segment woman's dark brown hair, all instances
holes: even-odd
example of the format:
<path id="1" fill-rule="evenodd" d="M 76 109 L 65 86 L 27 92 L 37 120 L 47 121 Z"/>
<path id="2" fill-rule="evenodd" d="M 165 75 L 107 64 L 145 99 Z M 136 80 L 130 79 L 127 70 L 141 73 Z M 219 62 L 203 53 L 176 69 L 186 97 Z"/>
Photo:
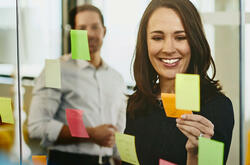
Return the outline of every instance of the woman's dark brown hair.
<path id="1" fill-rule="evenodd" d="M 134 58 L 134 75 L 136 83 L 135 89 L 135 93 L 130 96 L 128 106 L 127 108 L 129 112 L 136 110 L 142 110 L 146 108 L 149 104 L 157 104 L 157 97 L 160 91 L 159 86 L 157 82 L 158 77 L 157 73 L 154 69 L 150 62 L 148 55 L 147 40 L 147 27 L 150 17 L 155 10 L 159 8 L 164 7 L 172 9 L 177 13 L 182 21 L 186 34 L 188 42 L 190 46 L 191 52 L 191 59 L 186 73 L 196 74 L 200 74 L 201 84 L 201 91 L 202 95 L 201 98 L 203 98 L 203 94 L 206 93 L 205 99 L 209 98 L 209 96 L 221 90 L 221 88 L 218 82 L 214 80 L 215 75 L 216 71 L 214 62 L 211 56 L 210 48 L 205 36 L 200 16 L 197 10 L 192 3 L 188 0 L 152 0 L 148 7 L 146 9 L 142 17 L 139 28 Z M 212 78 L 208 76 L 207 72 L 211 64 L 214 72 Z M 203 91 L 210 91 L 208 93 Z"/>

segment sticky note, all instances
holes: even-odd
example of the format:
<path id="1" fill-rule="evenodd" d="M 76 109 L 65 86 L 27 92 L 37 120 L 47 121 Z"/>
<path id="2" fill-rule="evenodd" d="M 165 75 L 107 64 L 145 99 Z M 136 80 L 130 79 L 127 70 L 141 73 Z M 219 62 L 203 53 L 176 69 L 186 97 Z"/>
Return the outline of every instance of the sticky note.
<path id="1" fill-rule="evenodd" d="M 116 145 L 122 161 L 132 164 L 137 165 L 139 165 L 139 163 L 136 152 L 135 143 L 135 137 L 131 135 L 123 134 L 119 133 L 115 133 L 115 137 Z"/>
<path id="2" fill-rule="evenodd" d="M 195 111 L 200 111 L 200 79 L 199 75 L 195 74 L 176 74 L 175 88 L 176 96 L 176 109 L 181 109 Z"/>
<path id="3" fill-rule="evenodd" d="M 45 155 L 32 155 L 32 159 L 33 165 L 47 165 L 47 160 Z"/>
<path id="4" fill-rule="evenodd" d="M 86 130 L 83 120 L 83 112 L 82 110 L 72 109 L 66 109 L 66 117 L 69 127 L 71 134 L 74 137 L 76 137 L 89 138 L 89 136 Z"/>
<path id="5" fill-rule="evenodd" d="M 164 109 L 167 117 L 178 118 L 182 117 L 181 116 L 181 115 L 186 114 L 192 114 L 192 111 L 182 110 L 180 110 L 176 109 L 175 100 L 176 102 L 175 98 L 175 94 L 163 93 L 161 93 L 161 96 Z"/>
<path id="6" fill-rule="evenodd" d="M 172 163 L 168 161 L 161 159 L 159 159 L 159 165 L 178 165 L 173 163 Z"/>
<path id="7" fill-rule="evenodd" d="M 250 165 L 250 129 L 248 132 L 248 140 L 247 144 L 248 142 L 247 146 L 246 159 L 246 165 Z"/>
<path id="8" fill-rule="evenodd" d="M 224 143 L 218 141 L 212 140 L 207 138 L 199 137 L 198 148 L 198 164 L 201 165 L 223 165 L 224 153 Z"/>
<path id="9" fill-rule="evenodd" d="M 59 59 L 51 60 L 53 59 L 46 59 L 45 64 L 45 87 L 54 88 L 61 88 L 61 72 L 60 63 Z"/>
<path id="10" fill-rule="evenodd" d="M 12 113 L 11 99 L 9 98 L 0 97 L 0 111 L 1 119 L 3 123 L 7 123 L 14 124 L 13 111 Z"/>
<path id="11" fill-rule="evenodd" d="M 85 30 L 72 30 L 70 31 L 71 39 L 71 47 L 72 59 L 90 60 L 90 55 L 88 42 L 88 38 L 87 31 Z"/>

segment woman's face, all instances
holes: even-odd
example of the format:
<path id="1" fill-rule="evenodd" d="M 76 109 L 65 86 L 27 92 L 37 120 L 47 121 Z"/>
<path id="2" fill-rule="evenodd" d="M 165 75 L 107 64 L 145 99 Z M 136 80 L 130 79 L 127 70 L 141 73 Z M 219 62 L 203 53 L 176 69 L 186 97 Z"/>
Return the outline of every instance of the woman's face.
<path id="1" fill-rule="evenodd" d="M 167 8 L 162 7 L 155 10 L 151 16 L 148 23 L 147 28 L 147 39 L 148 53 L 150 61 L 152 65 L 158 74 L 160 79 L 175 79 L 176 73 L 185 73 L 187 70 L 190 61 L 191 55 L 190 47 L 186 37 L 186 34 L 180 18 L 174 10 Z"/>

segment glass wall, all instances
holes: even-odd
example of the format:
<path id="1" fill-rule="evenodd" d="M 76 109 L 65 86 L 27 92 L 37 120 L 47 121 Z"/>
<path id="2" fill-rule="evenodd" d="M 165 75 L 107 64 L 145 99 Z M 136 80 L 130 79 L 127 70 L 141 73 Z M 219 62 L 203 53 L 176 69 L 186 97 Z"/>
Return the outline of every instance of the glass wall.
<path id="1" fill-rule="evenodd" d="M 231 147 L 227 164 L 233 165 L 234 164 L 239 164 L 240 160 L 240 156 L 239 154 L 240 148 L 239 144 L 240 140 L 240 100 L 239 102 L 240 94 L 240 78 L 240 67 L 239 63 L 240 55 L 240 37 L 239 14 L 239 8 L 240 0 L 231 0 L 229 1 L 214 1 L 214 8 L 213 12 L 204 13 L 204 19 L 208 24 L 212 24 L 214 31 L 214 56 L 217 72 L 216 78 L 221 81 L 220 82 L 223 88 L 224 93 L 230 98 L 233 104 L 234 110 L 235 123 L 232 140 Z"/>
<path id="2" fill-rule="evenodd" d="M 215 62 L 216 66 L 216 79 L 218 79 L 223 88 L 223 92 L 230 98 L 233 104 L 234 110 L 235 123 L 232 142 L 228 160 L 228 164 L 231 165 L 239 164 L 240 160 L 240 148 L 239 144 L 240 140 L 240 100 L 239 102 L 240 94 L 240 12 L 239 8 L 240 0 L 222 0 L 218 1 L 214 0 L 192 0 L 193 3 L 198 9 L 201 14 L 204 25 L 206 35 L 208 39 Z M 107 27 L 108 31 L 103 49 L 103 58 L 112 66 L 122 73 L 124 78 L 128 84 L 134 84 L 133 80 L 130 75 L 130 66 L 135 44 L 137 31 L 141 15 L 149 1 L 136 1 L 136 2 L 112 0 L 100 2 L 97 0 L 92 2 L 102 8 L 105 15 Z M 125 12 L 128 7 L 131 12 Z M 139 13 L 135 17 L 134 13 Z"/>
<path id="3" fill-rule="evenodd" d="M 3 162 L 11 164 L 32 164 L 32 155 L 48 155 L 47 148 L 41 145 L 41 140 L 36 138 L 30 138 L 28 133 L 27 120 L 29 114 L 30 104 L 32 97 L 32 92 L 36 78 L 40 75 L 45 65 L 45 59 L 58 59 L 64 54 L 68 52 L 68 39 L 70 27 L 67 20 L 68 11 L 75 6 L 85 3 L 91 3 L 100 8 L 103 12 L 107 31 L 101 53 L 104 60 L 121 74 L 127 86 L 130 87 L 134 85 L 134 81 L 131 74 L 131 61 L 134 51 L 136 38 L 139 22 L 143 12 L 150 0 L 102 0 L 78 0 L 73 1 L 67 0 L 38 0 L 34 1 L 30 0 L 20 0 L 18 6 L 18 32 L 17 34 L 16 0 L 1 0 L 0 5 L 0 75 L 0 109 L 11 107 L 12 115 L 14 119 L 14 123 L 5 120 L 1 114 L 0 137 L 0 165 Z M 250 77 L 248 73 L 250 69 L 249 47 L 250 39 L 250 1 L 246 0 L 242 9 L 245 17 L 244 32 L 244 38 L 240 37 L 240 0 L 191 0 L 198 9 L 201 14 L 204 25 L 206 35 L 208 39 L 216 65 L 217 69 L 216 79 L 220 80 L 224 93 L 231 99 L 234 109 L 235 123 L 232 142 L 227 165 L 233 165 L 240 164 L 240 157 L 246 157 L 246 153 L 248 141 L 247 133 L 250 129 L 250 103 L 248 99 L 250 96 Z M 240 147 L 240 122 L 244 122 L 243 143 L 242 141 L 243 148 Z M 17 54 L 20 60 L 20 88 L 18 88 L 17 69 Z M 240 57 L 242 57 L 245 68 L 243 68 L 242 83 L 240 80 Z M 240 121 L 240 110 L 244 110 L 243 117 L 244 121 Z M 244 43 L 244 51 L 239 49 L 243 47 L 239 43 Z M 239 106 L 241 102 L 240 98 L 244 99 L 243 105 Z M 23 151 L 20 154 L 20 145 Z M 240 149 L 242 149 L 242 155 L 240 156 Z M 244 42 L 240 41 L 241 38 Z"/>
<path id="4" fill-rule="evenodd" d="M 40 75 L 45 66 L 45 59 L 57 59 L 61 57 L 62 53 L 62 0 L 39 0 L 35 1 L 31 0 L 20 0 L 19 3 L 19 28 L 20 56 L 20 78 L 22 81 L 21 87 L 23 104 L 21 111 L 22 112 L 23 130 L 27 135 L 24 142 L 22 143 L 22 147 L 26 152 L 23 153 L 23 162 L 31 164 L 32 162 L 32 156 L 37 156 L 43 155 L 47 156 L 47 150 L 44 146 L 40 145 L 41 139 L 34 138 L 30 138 L 30 134 L 28 132 L 28 118 L 30 106 L 32 98 L 32 91 L 35 83 L 35 79 Z"/>
<path id="5" fill-rule="evenodd" d="M 19 111 L 18 93 L 17 78 L 17 38 L 16 15 L 16 4 L 15 0 L 8 0 L 6 1 L 0 1 L 0 20 L 1 18 L 0 27 L 0 88 L 0 113 L 1 117 L 0 132 L 0 164 L 20 164 L 20 149 Z M 28 133 L 24 133 L 26 138 Z"/>
<path id="6" fill-rule="evenodd" d="M 242 44 L 244 45 L 241 45 L 243 50 L 241 51 L 244 53 L 242 59 L 242 81 L 243 79 L 242 86 L 242 107 L 244 111 L 242 114 L 243 114 L 243 119 L 245 119 L 242 124 L 243 128 L 241 129 L 244 131 L 242 140 L 243 140 L 242 144 L 243 144 L 242 152 L 244 153 L 243 157 L 245 158 L 243 162 L 247 162 L 244 164 L 249 164 L 250 162 L 250 104 L 249 100 L 250 94 L 250 76 L 249 72 L 250 68 L 250 59 L 249 54 L 250 56 L 250 50 L 249 46 L 250 42 L 250 1 L 242 1 L 243 7 L 242 7 L 244 19 L 243 20 L 245 23 L 242 29 L 242 40 L 243 38 Z"/>

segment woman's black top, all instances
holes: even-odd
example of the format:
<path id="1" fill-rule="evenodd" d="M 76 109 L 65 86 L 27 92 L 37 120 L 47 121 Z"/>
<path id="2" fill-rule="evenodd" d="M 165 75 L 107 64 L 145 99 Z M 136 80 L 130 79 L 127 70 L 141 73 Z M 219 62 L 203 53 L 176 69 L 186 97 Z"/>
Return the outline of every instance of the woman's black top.
<path id="1" fill-rule="evenodd" d="M 159 164 L 159 158 L 181 165 L 185 165 L 187 155 L 185 147 L 187 140 L 186 136 L 176 127 L 176 119 L 174 118 L 167 117 L 163 108 L 161 101 L 159 103 L 160 106 L 149 106 L 146 114 L 142 115 L 135 115 L 134 118 L 127 114 L 127 120 L 125 132 L 127 134 L 134 135 L 135 137 L 136 150 L 138 158 L 140 165 L 155 165 Z M 201 111 L 194 114 L 199 114 L 205 117 L 211 121 L 214 125 L 214 136 L 211 138 L 224 143 L 224 165 L 227 159 L 230 147 L 234 122 L 234 117 L 232 104 L 229 98 L 228 98 L 222 94 L 218 94 L 207 102 L 201 106 Z M 123 162 L 124 165 L 128 163 Z"/>

